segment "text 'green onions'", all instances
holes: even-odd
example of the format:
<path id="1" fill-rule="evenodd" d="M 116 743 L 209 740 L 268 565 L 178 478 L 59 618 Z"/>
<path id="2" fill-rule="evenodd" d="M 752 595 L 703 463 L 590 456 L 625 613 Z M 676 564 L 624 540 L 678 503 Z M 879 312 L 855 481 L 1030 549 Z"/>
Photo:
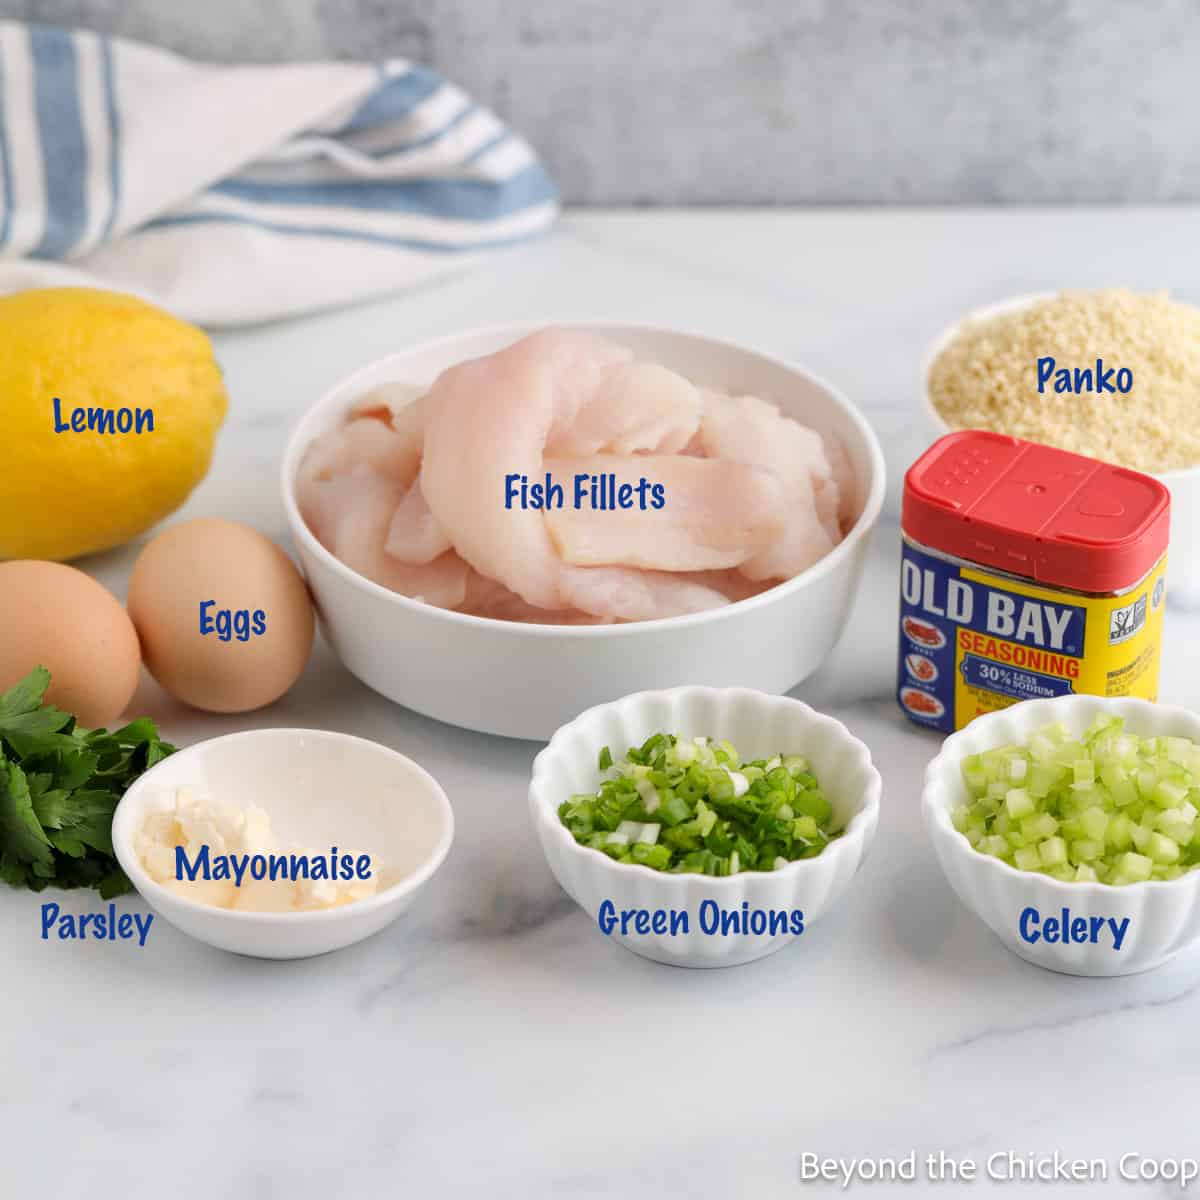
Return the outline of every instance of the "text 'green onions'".
<path id="1" fill-rule="evenodd" d="M 727 876 L 743 871 L 771 871 L 797 860 L 816 857 L 837 834 L 832 827 L 832 809 L 804 757 L 786 754 L 742 763 L 734 745 L 702 737 L 688 739 L 658 732 L 615 762 L 608 746 L 600 751 L 598 765 L 602 773 L 612 772 L 595 794 L 575 794 L 558 808 L 560 818 L 579 844 L 609 855 L 614 860 L 669 872 Z"/>

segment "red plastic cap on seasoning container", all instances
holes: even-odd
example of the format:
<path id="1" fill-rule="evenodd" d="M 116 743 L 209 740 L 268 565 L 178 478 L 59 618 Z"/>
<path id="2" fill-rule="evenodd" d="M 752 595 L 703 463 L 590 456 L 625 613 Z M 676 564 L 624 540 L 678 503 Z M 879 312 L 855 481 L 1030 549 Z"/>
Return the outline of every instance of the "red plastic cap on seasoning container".
<path id="1" fill-rule="evenodd" d="M 991 432 L 971 430 L 945 435 L 920 457 L 906 473 L 902 511 L 902 529 L 912 539 L 928 548 L 1052 585 L 1093 593 L 1121 592 L 1145 576 L 1164 553 L 1168 544 L 1170 496 L 1166 486 L 1151 476 L 1050 447 Z"/>

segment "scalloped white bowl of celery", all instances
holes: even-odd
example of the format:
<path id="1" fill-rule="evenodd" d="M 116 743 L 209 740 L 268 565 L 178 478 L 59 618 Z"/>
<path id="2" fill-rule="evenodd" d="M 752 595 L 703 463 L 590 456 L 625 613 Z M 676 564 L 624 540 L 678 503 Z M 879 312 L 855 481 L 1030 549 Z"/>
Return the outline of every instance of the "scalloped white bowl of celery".
<path id="1" fill-rule="evenodd" d="M 593 922 L 629 950 L 660 962 L 691 967 L 718 967 L 749 962 L 775 952 L 802 935 L 848 888 L 865 857 L 877 825 L 882 784 L 866 746 L 837 721 L 796 700 L 745 689 L 684 688 L 641 693 L 591 709 L 557 731 L 535 762 L 529 796 L 535 827 L 555 877 Z M 637 929 L 638 913 L 686 914 L 686 927 Z M 631 913 L 629 921 L 604 930 L 604 905 L 614 919 Z"/>
<path id="2" fill-rule="evenodd" d="M 955 892 L 1014 953 L 1040 966 L 1080 976 L 1126 975 L 1158 966 L 1200 938 L 1200 734 L 1200 718 L 1190 712 L 1135 699 L 1071 696 L 1024 702 L 980 718 L 947 739 L 926 774 L 922 809 L 939 861 Z"/>

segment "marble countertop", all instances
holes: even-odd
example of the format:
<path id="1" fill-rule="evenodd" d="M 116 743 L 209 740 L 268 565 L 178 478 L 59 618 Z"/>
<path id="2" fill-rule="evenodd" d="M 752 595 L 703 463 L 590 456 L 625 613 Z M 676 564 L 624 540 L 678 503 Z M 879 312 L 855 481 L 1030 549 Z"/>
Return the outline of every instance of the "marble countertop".
<path id="1" fill-rule="evenodd" d="M 458 731 L 393 706 L 354 680 L 322 645 L 288 697 L 245 720 L 187 713 L 146 681 L 134 702 L 183 744 L 250 725 L 318 725 L 375 738 L 416 758 L 444 784 L 457 814 L 457 839 L 445 866 L 406 916 L 370 941 L 322 959 L 278 964 L 223 955 L 157 921 L 146 946 L 40 941 L 38 897 L 0 894 L 0 931 L 8 963 L 1 988 L 0 1193 L 249 1200 L 392 1197 L 788 1197 L 800 1191 L 800 1155 L 985 1157 L 996 1151 L 1107 1158 L 1114 1179 L 1072 1188 L 1073 1194 L 1166 1193 L 1115 1179 L 1117 1157 L 1128 1150 L 1162 1158 L 1197 1151 L 1192 1105 L 1200 1048 L 1193 1048 L 1200 954 L 1140 977 L 1090 981 L 1048 974 L 1013 957 L 950 893 L 920 827 L 920 776 L 939 743 L 904 720 L 893 702 L 899 476 L 923 444 L 916 410 L 917 364 L 926 342 L 964 310 L 1014 293 L 1118 282 L 1200 301 L 1197 209 L 572 213 L 550 238 L 420 294 L 215 338 L 233 400 L 212 471 L 182 515 L 227 515 L 286 540 L 276 478 L 286 431 L 324 388 L 349 370 L 407 343 L 479 324 L 528 318 L 645 320 L 720 335 L 792 357 L 838 384 L 867 413 L 888 450 L 890 495 L 846 634 L 823 668 L 793 693 L 843 721 L 871 746 L 886 786 L 876 851 L 842 904 L 782 953 L 724 973 L 670 969 L 638 958 L 602 936 L 549 875 L 525 812 L 527 776 L 537 745 Z M 1200 618 L 1169 609 L 1162 700 L 1200 705 Z M 135 547 L 84 564 L 121 595 Z M 924 1194 L 920 1184 L 860 1186 L 868 1195 Z M 83 912 L 100 901 L 69 893 L 64 906 Z"/>

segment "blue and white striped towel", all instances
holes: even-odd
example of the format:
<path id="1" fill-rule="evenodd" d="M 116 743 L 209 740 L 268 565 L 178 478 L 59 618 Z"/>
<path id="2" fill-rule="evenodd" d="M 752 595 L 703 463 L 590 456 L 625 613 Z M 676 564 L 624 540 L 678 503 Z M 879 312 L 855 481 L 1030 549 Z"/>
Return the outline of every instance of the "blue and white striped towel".
<path id="1" fill-rule="evenodd" d="M 295 314 L 423 282 L 474 261 L 482 252 L 530 237 L 548 227 L 557 213 L 557 191 L 529 145 L 466 94 L 425 67 L 398 60 L 380 66 L 336 63 L 277 66 L 223 66 L 195 63 L 158 49 L 86 32 L 0 21 L 0 291 L 56 284 L 89 284 L 136 292 L 202 324 L 230 325 Z"/>

